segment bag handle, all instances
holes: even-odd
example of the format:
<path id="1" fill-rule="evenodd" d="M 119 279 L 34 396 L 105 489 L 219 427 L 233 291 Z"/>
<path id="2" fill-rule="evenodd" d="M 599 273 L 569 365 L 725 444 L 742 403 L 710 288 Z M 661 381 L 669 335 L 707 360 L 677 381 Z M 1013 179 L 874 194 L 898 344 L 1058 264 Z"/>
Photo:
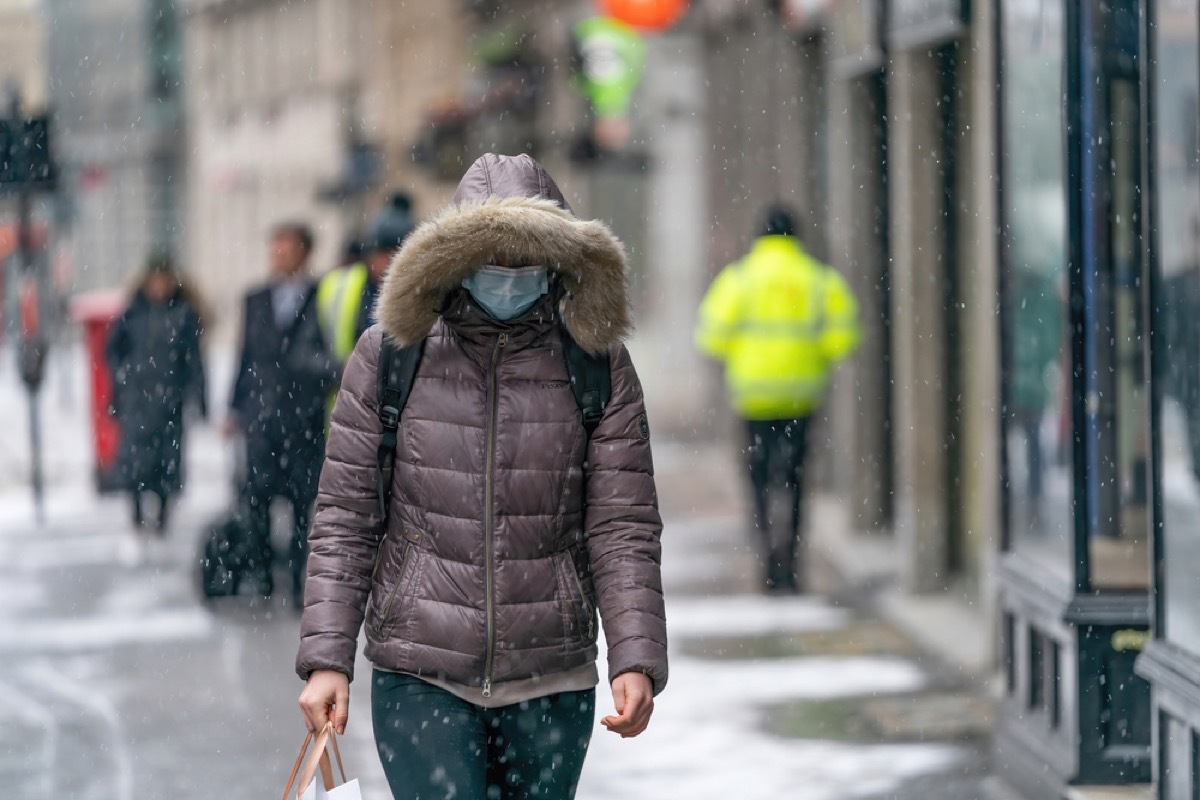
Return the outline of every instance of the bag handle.
<path id="1" fill-rule="evenodd" d="M 289 776 L 282 798 L 287 800 L 303 761 L 305 765 L 296 791 L 297 798 L 314 778 L 319 768 L 326 790 L 334 788 L 333 783 L 334 778 L 327 750 L 331 743 L 343 785 L 346 781 L 346 775 L 332 722 L 328 722 L 321 732 L 314 737 L 313 731 L 308 732 Z M 309 748 L 310 742 L 313 746 L 310 752 Z M 307 751 L 308 759 L 304 760 Z"/>
<path id="2" fill-rule="evenodd" d="M 285 789 L 281 800 L 286 800 L 290 792 L 310 743 L 313 737 L 313 733 L 310 730 L 306 735 L 299 752 L 297 758 L 289 775 Z"/>

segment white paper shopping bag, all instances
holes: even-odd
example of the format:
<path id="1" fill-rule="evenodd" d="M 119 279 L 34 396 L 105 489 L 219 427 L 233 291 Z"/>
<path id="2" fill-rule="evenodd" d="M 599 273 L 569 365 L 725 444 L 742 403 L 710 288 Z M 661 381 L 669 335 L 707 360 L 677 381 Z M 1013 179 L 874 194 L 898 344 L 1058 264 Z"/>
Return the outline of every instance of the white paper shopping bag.
<path id="1" fill-rule="evenodd" d="M 294 784 L 296 788 L 295 800 L 362 800 L 358 779 L 347 781 L 343 765 L 332 724 L 327 724 L 325 728 L 314 737 L 311 731 L 306 737 L 288 780 L 282 800 L 288 800 Z M 329 756 L 329 748 L 333 750 L 341 780 L 341 784 L 336 784 Z M 295 780 L 300 772 L 299 783 Z M 305 768 L 300 769 L 302 762 Z"/>
<path id="2" fill-rule="evenodd" d="M 325 789 L 322 781 L 315 777 L 300 795 L 300 800 L 362 800 L 358 779 L 354 779 L 329 789 Z"/>

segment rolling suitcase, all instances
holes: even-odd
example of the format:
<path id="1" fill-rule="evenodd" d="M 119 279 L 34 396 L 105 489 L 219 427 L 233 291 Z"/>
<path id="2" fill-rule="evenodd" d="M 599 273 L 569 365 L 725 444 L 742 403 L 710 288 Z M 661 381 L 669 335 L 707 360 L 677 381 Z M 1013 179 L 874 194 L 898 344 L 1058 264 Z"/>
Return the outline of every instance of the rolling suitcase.
<path id="1" fill-rule="evenodd" d="M 215 521 L 208 526 L 203 537 L 199 562 L 200 592 L 207 599 L 236 595 L 246 574 L 248 565 L 247 548 L 249 533 L 242 514 L 235 511 Z"/>
<path id="2" fill-rule="evenodd" d="M 206 599 L 235 596 L 248 576 L 253 560 L 250 551 L 250 535 L 245 482 L 245 459 L 240 447 L 235 449 L 234 463 L 231 470 L 233 503 L 231 510 L 211 522 L 205 529 L 200 544 L 198 559 L 198 580 L 200 593 Z"/>

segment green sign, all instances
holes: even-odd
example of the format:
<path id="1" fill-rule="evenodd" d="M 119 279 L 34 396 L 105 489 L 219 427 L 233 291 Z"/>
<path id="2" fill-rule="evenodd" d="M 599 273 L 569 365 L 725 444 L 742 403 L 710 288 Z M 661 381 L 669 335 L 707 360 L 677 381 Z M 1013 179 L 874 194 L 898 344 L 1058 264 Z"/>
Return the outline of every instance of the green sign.
<path id="1" fill-rule="evenodd" d="M 574 81 L 575 87 L 590 101 L 598 117 L 624 116 L 627 112 L 632 94 L 640 82 L 645 68 L 645 48 L 641 37 L 633 27 L 614 19 L 605 17 L 593 17 L 580 22 L 573 30 L 578 63 Z"/>

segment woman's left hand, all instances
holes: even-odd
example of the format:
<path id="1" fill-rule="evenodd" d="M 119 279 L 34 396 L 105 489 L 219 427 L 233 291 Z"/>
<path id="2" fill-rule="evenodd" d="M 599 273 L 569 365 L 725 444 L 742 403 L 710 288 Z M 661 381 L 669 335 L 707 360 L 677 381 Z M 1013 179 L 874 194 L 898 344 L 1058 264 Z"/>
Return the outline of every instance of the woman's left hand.
<path id="1" fill-rule="evenodd" d="M 606 716 L 600 721 L 607 729 L 626 738 L 631 738 L 640 734 L 647 728 L 654 706 L 652 681 L 645 674 L 637 672 L 629 672 L 618 675 L 613 681 L 611 687 L 615 706 L 618 716 Z"/>

